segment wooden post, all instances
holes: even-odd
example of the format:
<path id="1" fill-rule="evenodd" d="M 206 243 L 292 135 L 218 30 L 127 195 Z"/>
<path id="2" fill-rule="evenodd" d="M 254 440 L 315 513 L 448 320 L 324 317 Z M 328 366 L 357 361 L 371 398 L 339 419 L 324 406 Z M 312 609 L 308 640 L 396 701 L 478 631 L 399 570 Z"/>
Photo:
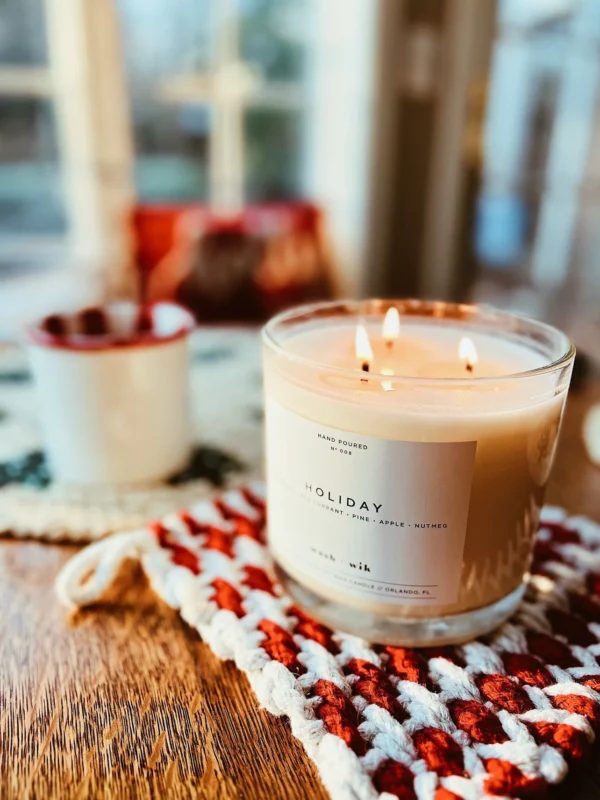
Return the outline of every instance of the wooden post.
<path id="1" fill-rule="evenodd" d="M 132 240 L 129 220 L 135 197 L 133 178 L 133 150 L 125 71 L 120 44 L 120 31 L 113 0 L 46 0 L 50 59 L 69 225 L 71 250 L 74 260 L 85 268 L 103 270 L 107 296 L 123 296 L 131 293 L 135 278 L 132 266 Z"/>

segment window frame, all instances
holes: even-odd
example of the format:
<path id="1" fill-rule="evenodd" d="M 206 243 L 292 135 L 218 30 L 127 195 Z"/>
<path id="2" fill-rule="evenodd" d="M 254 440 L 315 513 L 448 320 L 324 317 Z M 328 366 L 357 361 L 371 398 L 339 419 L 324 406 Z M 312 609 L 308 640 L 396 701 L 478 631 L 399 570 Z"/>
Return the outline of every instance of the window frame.
<path id="1" fill-rule="evenodd" d="M 121 44 L 121 29 L 116 0 L 43 0 L 48 44 L 48 66 L 0 66 L 0 96 L 40 96 L 54 102 L 68 231 L 51 242 L 57 258 L 66 258 L 75 269 L 106 271 L 109 294 L 131 293 L 137 279 L 132 262 L 132 233 L 129 223 L 136 201 L 134 177 L 135 158 L 126 73 Z M 342 284 L 349 293 L 360 290 L 360 267 L 364 257 L 369 221 L 371 137 L 370 106 L 375 87 L 373 48 L 380 20 L 371 0 L 329 0 L 327 10 L 321 0 L 308 0 L 310 24 L 315 26 L 317 43 L 307 89 L 297 81 L 267 82 L 250 97 L 243 98 L 228 119 L 217 120 L 209 154 L 210 200 L 212 207 L 224 214 L 238 213 L 243 203 L 243 117 L 246 107 L 282 109 L 310 107 L 305 130 L 306 144 L 302 167 L 304 194 L 323 207 L 329 221 L 329 230 L 343 258 Z M 216 64 L 241 64 L 240 19 L 237 0 L 219 0 L 216 30 Z M 347 123 L 363 127 L 354 135 L 333 142 L 324 123 L 335 83 L 329 73 L 331 62 L 329 48 L 335 44 L 335 72 L 347 98 L 354 104 Z M 163 101 L 179 103 L 199 100 L 199 86 L 211 73 L 198 71 L 173 77 L 157 89 L 163 93 Z M 33 252 L 48 242 L 48 237 L 26 236 Z M 355 14 L 357 23 L 340 28 L 335 21 Z M 364 25 L 372 26 L 372 39 L 364 46 Z M 326 180 L 334 164 L 336 180 Z M 14 236 L 15 248 L 24 237 Z M 358 85 L 358 102 L 353 100 Z"/>

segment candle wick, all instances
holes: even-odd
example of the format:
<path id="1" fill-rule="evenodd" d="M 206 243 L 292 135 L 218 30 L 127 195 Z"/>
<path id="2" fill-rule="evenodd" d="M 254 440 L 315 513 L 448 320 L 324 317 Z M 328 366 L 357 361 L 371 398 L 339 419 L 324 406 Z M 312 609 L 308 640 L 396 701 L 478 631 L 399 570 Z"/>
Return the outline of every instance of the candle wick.
<path id="1" fill-rule="evenodd" d="M 369 363 L 370 362 L 363 362 L 361 367 L 362 371 L 368 373 L 370 368 Z M 361 382 L 368 383 L 368 380 L 365 378 L 361 378 Z"/>
<path id="2" fill-rule="evenodd" d="M 473 366 L 471 363 L 467 362 L 466 367 L 467 372 L 472 373 L 473 373 Z"/>
<path id="3" fill-rule="evenodd" d="M 393 348 L 393 340 L 389 339 L 390 340 L 386 340 L 386 347 L 389 351 L 390 350 Z"/>

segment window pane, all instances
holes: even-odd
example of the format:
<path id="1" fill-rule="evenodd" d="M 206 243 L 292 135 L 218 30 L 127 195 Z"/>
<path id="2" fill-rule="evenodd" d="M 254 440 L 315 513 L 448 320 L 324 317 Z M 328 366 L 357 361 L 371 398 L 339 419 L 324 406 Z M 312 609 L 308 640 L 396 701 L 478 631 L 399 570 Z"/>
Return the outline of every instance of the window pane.
<path id="1" fill-rule="evenodd" d="M 116 0 L 123 28 L 125 44 L 124 53 L 130 79 L 136 87 L 145 86 L 149 80 L 177 72 L 188 72 L 204 68 L 209 64 L 210 56 L 211 0 Z"/>
<path id="2" fill-rule="evenodd" d="M 61 232 L 65 230 L 65 219 L 57 151 L 56 132 L 51 102 L 35 99 L 0 98 L 0 234 L 47 233 Z"/>
<path id="3" fill-rule="evenodd" d="M 148 97 L 146 104 L 138 103 L 134 118 L 134 129 L 136 152 L 136 181 L 139 197 L 149 201 L 207 200 L 208 142 L 210 111 L 205 105 L 162 105 Z"/>
<path id="4" fill-rule="evenodd" d="M 256 108 L 247 111 L 245 119 L 246 175 L 246 194 L 249 201 L 272 201 L 293 198 L 298 195 L 301 177 L 302 133 L 302 113 L 296 112 Z"/>
<path id="5" fill-rule="evenodd" d="M 223 76 L 239 58 L 252 65 L 266 81 L 302 83 L 304 71 L 307 0 L 237 0 L 238 17 L 232 21 L 228 19 L 226 9 L 213 0 L 117 0 L 121 16 L 136 150 L 136 175 L 138 194 L 142 201 L 209 201 L 209 166 L 212 105 L 223 101 L 219 87 L 228 85 Z M 283 91 L 284 109 L 281 96 L 239 99 L 246 106 L 243 144 L 246 156 L 243 179 L 248 200 L 287 199 L 298 194 L 303 140 L 301 134 L 302 117 L 300 106 L 289 109 L 289 96 Z M 223 52 L 223 26 L 239 27 L 240 52 Z M 225 114 L 233 110 L 225 97 Z"/>
<path id="6" fill-rule="evenodd" d="M 136 180 L 139 198 L 148 201 L 170 201 L 203 200 L 207 198 L 208 140 L 210 113 L 205 104 L 166 102 L 163 94 L 168 91 L 169 83 L 175 76 L 195 74 L 207 69 L 210 59 L 210 0 L 117 0 L 123 28 L 124 50 L 130 94 L 134 138 L 136 150 Z"/>
<path id="7" fill-rule="evenodd" d="M 45 32 L 45 23 L 43 7 L 43 0 L 0 0 L 0 63 L 12 64 L 35 65 L 46 63 L 47 59 L 47 50 Z"/>
<path id="8" fill-rule="evenodd" d="M 303 76 L 305 68 L 306 50 L 305 33 L 307 29 L 306 19 L 308 12 L 306 0 L 240 0 L 241 20 L 241 41 L 242 57 L 259 68 L 265 78 L 276 81 L 298 80 Z"/>
<path id="9" fill-rule="evenodd" d="M 595 81 L 597 52 L 581 47 L 575 54 L 576 61 L 589 60 L 589 69 L 584 65 L 573 84 L 569 107 L 564 101 L 564 80 L 574 56 L 573 39 L 574 31 L 574 0 L 539 0 L 529 5 L 513 0 L 503 0 L 499 7 L 499 33 L 494 47 L 486 112 L 483 185 L 477 207 L 475 242 L 475 252 L 482 265 L 495 270 L 513 271 L 525 278 L 530 271 L 540 213 L 547 192 L 553 184 L 552 140 L 561 124 L 569 124 L 568 150 L 561 159 L 561 180 L 568 178 L 577 161 L 573 153 L 584 154 L 585 148 L 572 146 L 573 136 L 587 126 L 585 105 L 588 84 Z M 594 32 L 593 20 L 587 20 L 588 36 Z"/>

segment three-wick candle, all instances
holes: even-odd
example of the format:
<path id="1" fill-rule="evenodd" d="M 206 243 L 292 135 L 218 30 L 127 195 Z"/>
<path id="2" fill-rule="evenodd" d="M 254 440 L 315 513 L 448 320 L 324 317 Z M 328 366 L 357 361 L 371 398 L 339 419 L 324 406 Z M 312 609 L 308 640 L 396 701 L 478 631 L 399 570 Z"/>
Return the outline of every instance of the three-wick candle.
<path id="1" fill-rule="evenodd" d="M 265 327 L 264 340 L 267 438 L 266 442 L 270 548 L 279 576 L 295 599 L 323 621 L 381 641 L 415 644 L 461 640 L 493 628 L 513 611 L 522 597 L 545 487 L 551 466 L 575 350 L 563 334 L 544 324 L 470 306 L 415 301 L 367 302 L 308 305 L 277 316 Z"/>

